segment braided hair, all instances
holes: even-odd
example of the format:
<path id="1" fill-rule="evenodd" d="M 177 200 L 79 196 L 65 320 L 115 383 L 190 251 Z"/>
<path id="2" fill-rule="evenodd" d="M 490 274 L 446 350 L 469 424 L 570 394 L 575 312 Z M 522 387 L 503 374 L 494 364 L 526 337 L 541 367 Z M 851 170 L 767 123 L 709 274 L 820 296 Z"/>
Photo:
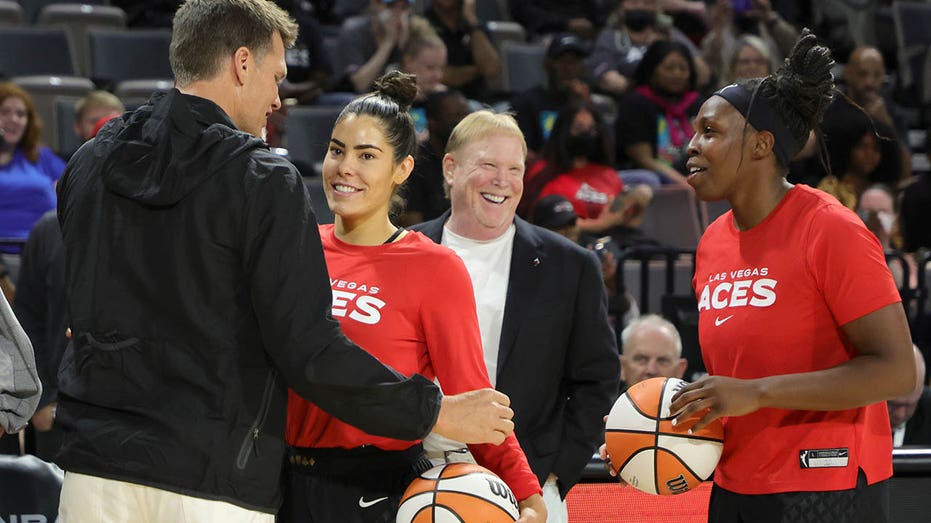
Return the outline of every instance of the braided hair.
<path id="1" fill-rule="evenodd" d="M 736 83 L 757 95 L 762 97 L 781 118 L 793 137 L 800 143 L 804 143 L 811 130 L 818 130 L 825 111 L 833 99 L 835 88 L 832 70 L 835 63 L 828 48 L 818 43 L 817 37 L 806 28 L 786 59 L 776 72 L 762 79 L 743 80 Z"/>

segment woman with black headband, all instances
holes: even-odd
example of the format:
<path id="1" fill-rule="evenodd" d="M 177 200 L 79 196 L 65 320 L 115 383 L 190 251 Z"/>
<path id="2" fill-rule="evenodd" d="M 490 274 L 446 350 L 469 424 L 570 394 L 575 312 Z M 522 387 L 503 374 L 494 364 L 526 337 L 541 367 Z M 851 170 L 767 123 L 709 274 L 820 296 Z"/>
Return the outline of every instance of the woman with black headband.
<path id="1" fill-rule="evenodd" d="M 772 75 L 724 87 L 702 105 L 696 121 L 696 133 L 689 144 L 688 181 L 702 200 L 728 200 L 733 209 L 710 225 L 698 247 L 694 285 L 698 300 L 701 349 L 709 374 L 675 394 L 670 408 L 678 424 L 697 414 L 701 419 L 690 428 L 697 429 L 720 417 L 725 423 L 724 451 L 716 470 L 709 511 L 711 522 L 883 522 L 888 520 L 888 478 L 892 475 L 890 427 L 883 400 L 910 392 L 915 375 L 909 331 L 902 305 L 878 242 L 858 217 L 830 196 L 806 186 L 786 182 L 787 166 L 819 123 L 834 90 L 831 53 L 806 31 L 780 69 Z"/>

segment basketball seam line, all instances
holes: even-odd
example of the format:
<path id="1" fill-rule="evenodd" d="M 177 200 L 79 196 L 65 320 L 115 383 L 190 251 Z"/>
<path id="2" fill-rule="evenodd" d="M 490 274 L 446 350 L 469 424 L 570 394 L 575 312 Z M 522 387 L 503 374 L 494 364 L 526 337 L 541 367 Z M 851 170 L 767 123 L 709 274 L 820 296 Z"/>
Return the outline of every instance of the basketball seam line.
<path id="1" fill-rule="evenodd" d="M 674 433 L 632 429 L 606 429 L 606 433 L 624 433 L 648 435 L 666 436 L 676 438 L 693 439 L 723 443 L 723 438 L 718 438 L 693 434 L 678 434 Z"/>

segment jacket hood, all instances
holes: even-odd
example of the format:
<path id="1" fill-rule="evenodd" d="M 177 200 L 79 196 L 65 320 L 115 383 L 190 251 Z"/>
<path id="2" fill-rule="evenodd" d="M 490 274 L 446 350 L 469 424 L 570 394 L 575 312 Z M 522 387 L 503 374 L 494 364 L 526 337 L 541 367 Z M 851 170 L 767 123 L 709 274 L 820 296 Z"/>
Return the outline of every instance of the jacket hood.
<path id="1" fill-rule="evenodd" d="M 239 130 L 225 112 L 210 100 L 180 93 L 176 88 L 166 93 L 156 93 L 140 108 L 112 120 L 96 136 L 93 143 L 93 155 L 100 161 L 103 182 L 108 189 L 120 195 L 148 205 L 167 206 L 177 203 L 205 180 L 223 170 L 224 166 L 245 152 L 257 147 L 267 147 L 264 141 Z"/>

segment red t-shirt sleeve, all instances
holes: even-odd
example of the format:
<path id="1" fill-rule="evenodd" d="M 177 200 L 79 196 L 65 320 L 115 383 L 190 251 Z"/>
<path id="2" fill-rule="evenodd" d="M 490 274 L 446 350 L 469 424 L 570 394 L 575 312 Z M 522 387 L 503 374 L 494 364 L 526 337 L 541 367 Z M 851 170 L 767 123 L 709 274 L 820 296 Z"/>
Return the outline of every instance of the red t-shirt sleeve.
<path id="1" fill-rule="evenodd" d="M 450 251 L 448 259 L 437 259 L 434 266 L 436 278 L 431 284 L 432 294 L 430 302 L 423 305 L 421 315 L 429 357 L 441 387 L 446 394 L 456 394 L 472 390 L 491 387 L 484 361 L 473 290 L 468 272 L 460 259 Z M 542 493 L 538 480 L 533 473 L 515 436 L 511 434 L 502 445 L 473 445 L 469 446 L 478 463 L 499 475 L 511 489 L 518 502 L 532 495 Z"/>
<path id="2" fill-rule="evenodd" d="M 809 267 L 837 324 L 844 325 L 890 304 L 902 301 L 886 262 L 883 250 L 875 236 L 866 228 L 855 214 L 844 208 L 833 206 L 826 206 L 813 215 L 807 255 Z"/>

